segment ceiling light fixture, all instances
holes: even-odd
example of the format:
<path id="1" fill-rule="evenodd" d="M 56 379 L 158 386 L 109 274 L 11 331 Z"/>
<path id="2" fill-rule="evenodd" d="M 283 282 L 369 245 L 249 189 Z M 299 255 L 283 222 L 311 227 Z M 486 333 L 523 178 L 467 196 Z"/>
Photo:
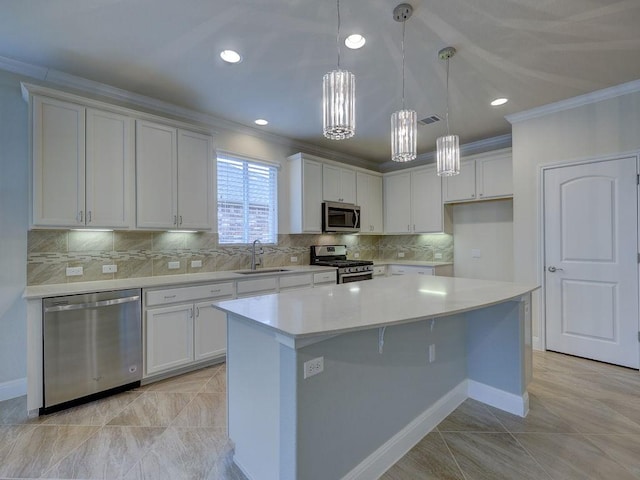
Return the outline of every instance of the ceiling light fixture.
<path id="1" fill-rule="evenodd" d="M 417 113 L 413 110 L 405 109 L 405 29 L 406 21 L 411 17 L 413 9 L 411 5 L 407 4 L 399 4 L 393 11 L 393 19 L 402 23 L 402 110 L 394 112 L 391 116 L 391 140 L 392 160 L 398 162 L 407 162 L 415 159 L 417 155 Z"/>
<path id="2" fill-rule="evenodd" d="M 359 49 L 363 47 L 365 45 L 366 41 L 365 37 L 359 34 L 353 34 L 348 36 L 345 40 L 345 44 L 348 48 L 353 49 Z"/>
<path id="3" fill-rule="evenodd" d="M 340 7 L 339 0 L 337 0 L 337 17 L 338 21 L 337 38 L 338 61 L 336 69 L 324 75 L 323 80 L 323 133 L 325 137 L 334 140 L 348 139 L 354 136 L 355 132 L 355 77 L 351 72 L 340 69 Z"/>
<path id="4" fill-rule="evenodd" d="M 447 134 L 438 138 L 436 144 L 437 176 L 452 176 L 460 173 L 460 158 L 459 137 L 456 135 L 451 135 L 449 131 L 449 60 L 456 54 L 456 49 L 452 47 L 447 47 L 442 49 L 438 52 L 439 58 L 446 61 L 446 114 Z"/>
<path id="5" fill-rule="evenodd" d="M 254 120 L 254 123 L 260 126 L 264 126 L 268 125 L 269 122 L 265 119 L 260 119 L 262 118 Z"/>
<path id="6" fill-rule="evenodd" d="M 224 50 L 220 52 L 220 56 L 224 62 L 231 64 L 235 64 L 240 63 L 242 59 L 241 55 L 237 52 L 233 50 Z"/>
<path id="7" fill-rule="evenodd" d="M 497 98 L 490 102 L 491 107 L 492 106 L 500 106 L 505 104 L 509 101 L 508 100 L 507 98 Z"/>

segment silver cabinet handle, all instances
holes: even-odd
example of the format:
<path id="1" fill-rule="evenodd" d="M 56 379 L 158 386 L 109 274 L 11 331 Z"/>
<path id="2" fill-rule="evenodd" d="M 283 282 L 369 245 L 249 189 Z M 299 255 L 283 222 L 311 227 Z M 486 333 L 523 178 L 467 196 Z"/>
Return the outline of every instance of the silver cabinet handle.
<path id="1" fill-rule="evenodd" d="M 474 198 L 475 196 L 475 194 L 471 194 L 471 197 Z"/>
<path id="2" fill-rule="evenodd" d="M 83 210 L 79 211 L 79 216 L 78 214 L 79 218 L 78 223 L 83 223 L 83 211 L 81 211 Z"/>
<path id="3" fill-rule="evenodd" d="M 200 315 L 200 311 L 199 307 L 196 307 L 196 317 L 199 317 Z"/>
<path id="4" fill-rule="evenodd" d="M 557 271 L 565 271 L 561 268 L 557 268 L 554 266 L 549 266 L 548 269 L 549 272 L 553 273 Z"/>
<path id="5" fill-rule="evenodd" d="M 179 224 L 177 223 L 178 221 L 177 215 L 174 215 L 174 219 L 173 224 L 177 226 Z"/>
<path id="6" fill-rule="evenodd" d="M 169 299 L 176 298 L 176 295 L 166 295 L 165 294 L 164 299 Z"/>
<path id="7" fill-rule="evenodd" d="M 92 213 L 93 212 L 89 211 L 87 213 L 87 223 L 91 223 L 92 219 Z"/>
<path id="8" fill-rule="evenodd" d="M 179 225 L 181 226 L 183 223 L 183 218 L 181 214 L 179 217 Z"/>

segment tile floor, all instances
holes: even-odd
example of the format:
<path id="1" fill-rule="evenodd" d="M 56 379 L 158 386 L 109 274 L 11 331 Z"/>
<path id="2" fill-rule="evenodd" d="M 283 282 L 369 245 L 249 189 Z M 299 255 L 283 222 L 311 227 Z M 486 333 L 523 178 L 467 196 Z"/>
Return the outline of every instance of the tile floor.
<path id="1" fill-rule="evenodd" d="M 471 400 L 465 402 L 383 476 L 383 480 L 458 479 L 463 480 L 488 479 L 602 479 L 613 480 L 640 479 L 640 374 L 636 371 L 547 352 L 534 354 L 534 380 L 529 387 L 531 411 L 525 420 Z M 36 419 L 25 419 L 25 397 L 0 402 L 0 478 L 101 479 L 246 480 L 232 462 L 232 448 L 226 436 L 225 365 L 218 365 L 62 412 Z"/>

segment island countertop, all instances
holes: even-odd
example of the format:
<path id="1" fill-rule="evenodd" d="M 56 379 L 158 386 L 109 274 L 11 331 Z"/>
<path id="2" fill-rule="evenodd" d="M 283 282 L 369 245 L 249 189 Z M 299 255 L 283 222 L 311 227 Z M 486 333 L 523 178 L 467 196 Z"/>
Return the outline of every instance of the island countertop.
<path id="1" fill-rule="evenodd" d="M 397 276 L 371 281 L 364 281 L 241 299 L 217 302 L 213 305 L 222 310 L 255 322 L 286 336 L 296 339 L 321 335 L 331 335 L 410 322 L 418 320 L 450 315 L 489 306 L 520 297 L 540 287 L 503 282 L 450 277 L 414 275 Z"/>

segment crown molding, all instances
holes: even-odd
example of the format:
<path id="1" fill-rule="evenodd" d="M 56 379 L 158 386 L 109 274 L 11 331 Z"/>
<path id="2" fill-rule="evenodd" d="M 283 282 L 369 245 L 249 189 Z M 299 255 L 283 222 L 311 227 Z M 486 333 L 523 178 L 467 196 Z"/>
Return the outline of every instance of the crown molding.
<path id="1" fill-rule="evenodd" d="M 45 83 L 44 87 L 67 89 L 79 94 L 87 95 L 114 102 L 129 108 L 141 108 L 156 113 L 168 115 L 174 118 L 197 123 L 212 128 L 215 136 L 221 129 L 254 137 L 290 148 L 292 153 L 299 151 L 323 157 L 339 162 L 379 172 L 379 162 L 336 151 L 313 144 L 272 133 L 219 117 L 175 105 L 169 102 L 129 91 L 60 71 L 34 65 L 0 56 L 0 69 L 39 80 Z"/>
<path id="2" fill-rule="evenodd" d="M 513 124 L 541 117 L 551 114 L 583 106 L 629 94 L 640 92 L 640 80 L 635 80 L 626 83 L 592 92 L 538 107 L 521 112 L 505 116 L 506 120 Z"/>
<path id="3" fill-rule="evenodd" d="M 498 136 L 492 137 L 461 145 L 460 150 L 461 157 L 473 155 L 511 147 L 512 145 L 512 137 L 510 133 Z M 380 172 L 385 173 L 431 164 L 435 162 L 435 151 L 420 154 L 414 161 L 404 163 L 400 163 L 391 161 L 385 162 L 380 165 Z"/>

